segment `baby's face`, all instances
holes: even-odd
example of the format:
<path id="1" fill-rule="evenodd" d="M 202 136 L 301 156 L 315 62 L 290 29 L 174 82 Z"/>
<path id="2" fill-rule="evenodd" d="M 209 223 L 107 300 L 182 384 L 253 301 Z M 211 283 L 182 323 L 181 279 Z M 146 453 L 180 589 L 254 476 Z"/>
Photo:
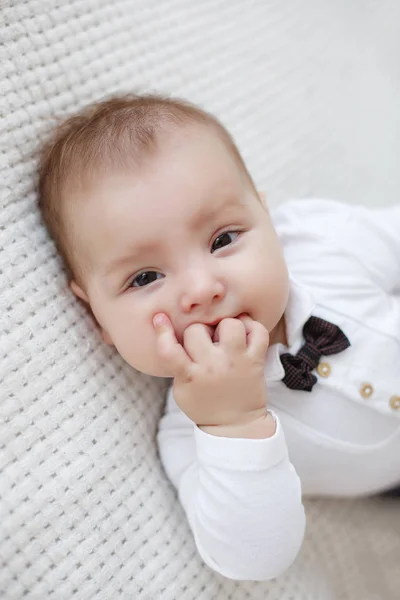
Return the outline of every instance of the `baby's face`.
<path id="1" fill-rule="evenodd" d="M 94 187 L 77 199 L 73 223 L 79 250 L 85 254 L 92 266 L 84 281 L 85 291 L 81 295 L 87 299 L 108 343 L 112 343 L 127 362 L 140 371 L 157 376 L 173 376 L 165 368 L 156 351 L 156 337 L 152 321 L 156 313 L 166 313 L 172 322 L 178 341 L 182 343 L 184 330 L 193 323 L 217 325 L 221 319 L 245 313 L 262 324 L 271 332 L 282 317 L 288 297 L 288 277 L 285 263 L 268 211 L 221 141 L 212 131 L 204 129 L 175 134 L 139 173 L 120 172 L 100 178 Z"/>

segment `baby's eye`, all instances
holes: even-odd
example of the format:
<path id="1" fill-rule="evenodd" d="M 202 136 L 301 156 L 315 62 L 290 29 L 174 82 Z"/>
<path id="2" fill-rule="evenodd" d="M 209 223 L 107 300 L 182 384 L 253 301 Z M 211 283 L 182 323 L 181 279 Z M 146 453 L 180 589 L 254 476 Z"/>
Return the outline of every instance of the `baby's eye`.
<path id="1" fill-rule="evenodd" d="M 162 274 L 154 271 L 144 271 L 135 277 L 131 282 L 130 287 L 144 287 L 164 276 Z"/>
<path id="2" fill-rule="evenodd" d="M 231 236 L 236 236 L 234 239 L 239 235 L 239 232 L 229 231 L 228 231 L 219 235 L 214 241 L 212 245 L 212 252 L 230 244 L 235 240 L 231 240 Z"/>

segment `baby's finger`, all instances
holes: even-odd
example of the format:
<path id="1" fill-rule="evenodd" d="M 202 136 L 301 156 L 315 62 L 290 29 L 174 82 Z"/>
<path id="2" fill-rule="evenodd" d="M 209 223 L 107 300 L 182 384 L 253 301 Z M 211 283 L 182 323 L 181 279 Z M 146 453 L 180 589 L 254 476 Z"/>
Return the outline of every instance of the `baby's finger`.
<path id="1" fill-rule="evenodd" d="M 255 321 L 249 317 L 249 315 L 245 313 L 243 313 L 236 318 L 241 321 L 245 328 L 246 334 L 246 336 L 251 335 L 249 334 L 253 331 L 252 325 Z"/>
<path id="2" fill-rule="evenodd" d="M 183 347 L 177 340 L 175 334 L 172 324 L 167 315 L 163 313 L 157 313 L 153 318 L 153 323 L 157 338 L 157 350 L 160 357 L 164 362 L 166 366 L 171 372 L 174 377 L 184 381 L 190 379 L 191 368 L 193 363 Z"/>
<path id="3" fill-rule="evenodd" d="M 183 342 L 186 352 L 195 363 L 201 363 L 205 356 L 206 356 L 213 350 L 212 338 L 213 330 L 212 328 L 200 323 L 194 323 L 185 329 L 183 336 Z"/>
<path id="4" fill-rule="evenodd" d="M 269 345 L 269 333 L 265 327 L 260 323 L 252 319 L 247 314 L 242 316 L 238 317 L 242 322 L 244 324 L 247 336 L 247 345 L 249 353 L 255 356 L 260 356 L 264 357 Z"/>
<path id="5" fill-rule="evenodd" d="M 226 318 L 219 323 L 215 333 L 216 338 L 222 346 L 229 348 L 232 352 L 239 351 L 244 351 L 246 348 L 246 333 L 244 323 L 239 323 L 239 319 Z"/>

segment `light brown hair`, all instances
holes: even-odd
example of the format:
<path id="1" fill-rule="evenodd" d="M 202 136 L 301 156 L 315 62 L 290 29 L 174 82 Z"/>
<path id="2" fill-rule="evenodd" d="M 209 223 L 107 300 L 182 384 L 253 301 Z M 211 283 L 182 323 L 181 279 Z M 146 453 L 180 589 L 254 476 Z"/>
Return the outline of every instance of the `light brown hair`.
<path id="1" fill-rule="evenodd" d="M 51 136 L 43 146 L 39 166 L 39 207 L 45 224 L 64 262 L 68 279 L 75 279 L 80 282 L 79 258 L 74 251 L 72 224 L 66 216 L 68 208 L 68 190 L 74 185 L 82 186 L 101 169 L 117 166 L 121 167 L 134 164 L 138 168 L 142 161 L 155 154 L 161 137 L 175 128 L 190 125 L 200 125 L 211 126 L 226 146 L 254 189 L 254 184 L 236 145 L 232 137 L 222 124 L 212 115 L 184 100 L 156 95 L 142 95 L 130 94 L 111 98 L 90 105 L 63 121 L 54 130 Z"/>

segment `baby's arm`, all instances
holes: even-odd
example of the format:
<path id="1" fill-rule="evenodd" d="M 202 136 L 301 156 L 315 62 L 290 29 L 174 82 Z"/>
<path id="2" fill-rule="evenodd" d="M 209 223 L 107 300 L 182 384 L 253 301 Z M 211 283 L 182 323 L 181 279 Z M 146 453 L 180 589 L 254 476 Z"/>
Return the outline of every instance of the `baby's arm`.
<path id="1" fill-rule="evenodd" d="M 188 519 L 200 555 L 209 566 L 226 577 L 243 580 L 266 580 L 276 577 L 287 569 L 294 560 L 302 544 L 305 522 L 299 479 L 288 458 L 287 448 L 279 421 L 264 410 L 264 418 L 247 425 L 239 425 L 240 437 L 234 437 L 236 428 L 229 425 L 198 427 L 177 405 L 170 390 L 165 414 L 160 423 L 158 438 L 161 459 L 167 474 L 177 490 Z M 237 379 L 231 394 L 218 394 L 213 397 L 213 387 L 192 402 L 196 388 L 188 397 L 180 396 L 180 402 L 193 414 L 207 407 L 214 410 L 213 424 L 217 414 L 223 423 L 228 407 L 238 405 L 238 398 L 233 397 L 241 383 Z"/>
<path id="2" fill-rule="evenodd" d="M 276 420 L 276 431 L 273 436 L 262 439 L 222 438 L 205 433 L 192 422 L 179 408 L 174 401 L 171 388 L 168 397 L 166 412 L 160 422 L 158 440 L 161 459 L 168 476 L 177 489 L 179 498 L 185 510 L 200 556 L 212 569 L 231 579 L 267 580 L 278 576 L 291 565 L 300 549 L 304 535 L 305 519 L 299 479 L 289 460 L 281 424 Z"/>

